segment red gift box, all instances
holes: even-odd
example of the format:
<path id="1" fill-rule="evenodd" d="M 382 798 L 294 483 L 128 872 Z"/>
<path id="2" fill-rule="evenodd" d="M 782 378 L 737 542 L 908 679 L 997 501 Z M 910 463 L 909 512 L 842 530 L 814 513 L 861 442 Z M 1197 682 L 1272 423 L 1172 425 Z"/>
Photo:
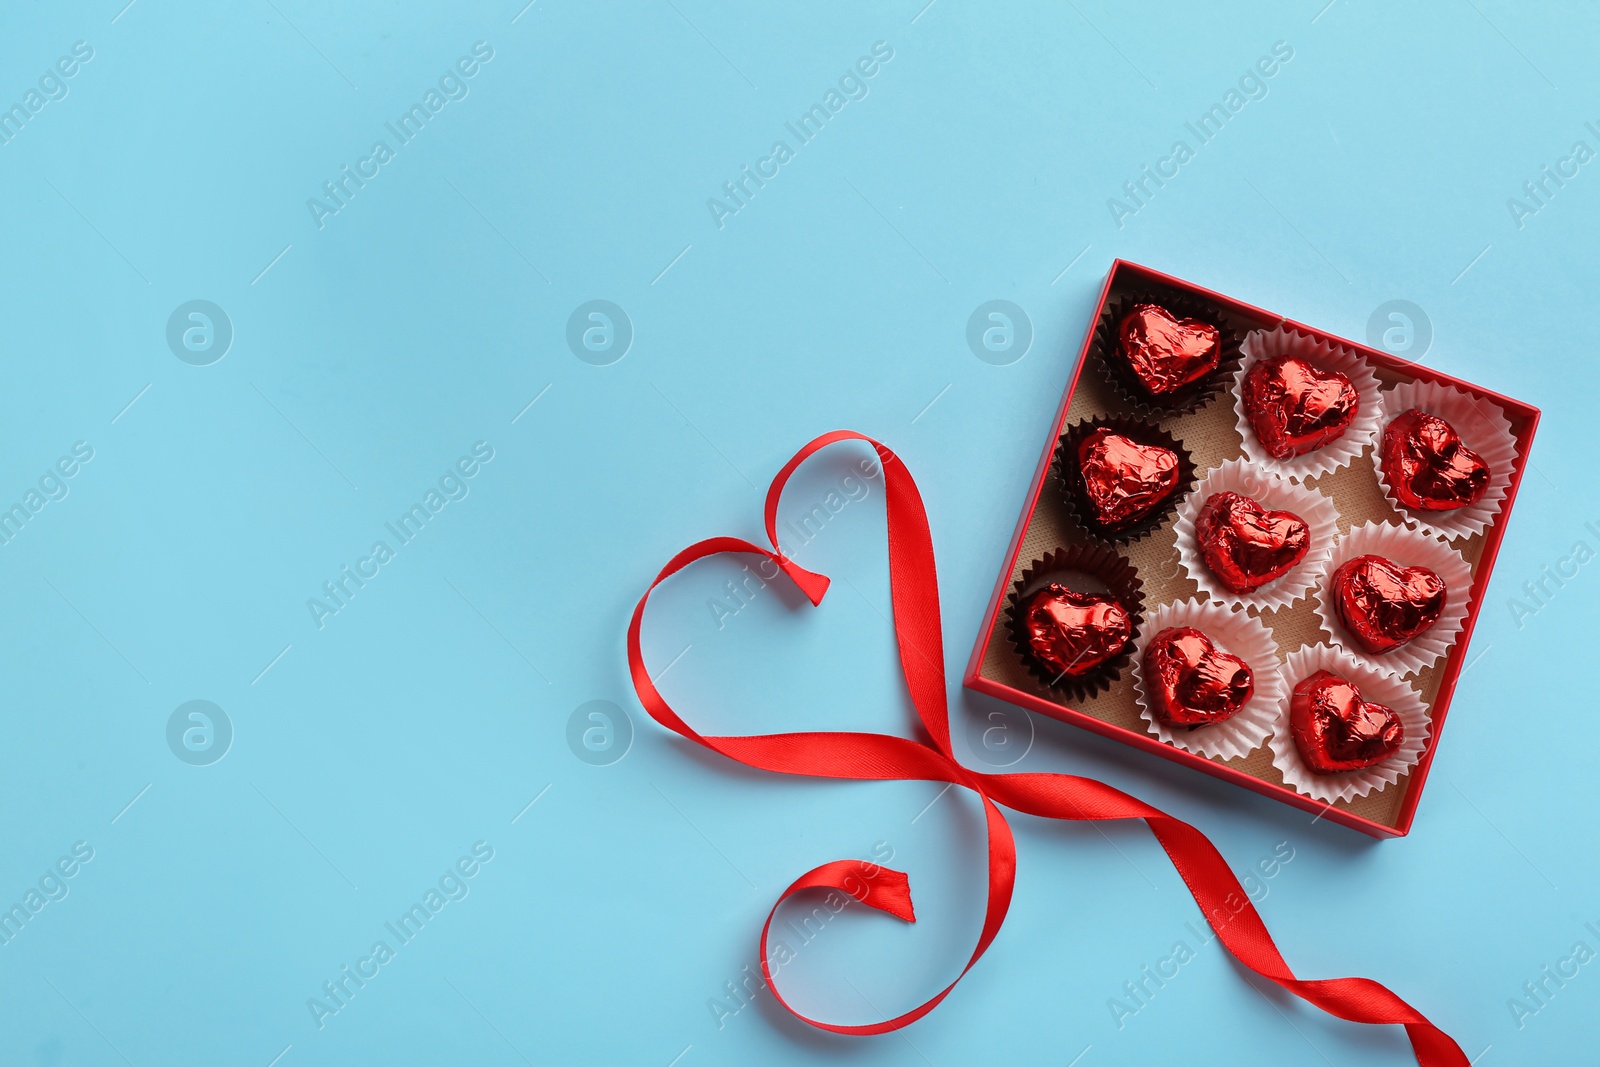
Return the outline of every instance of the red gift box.
<path id="1" fill-rule="evenodd" d="M 1377 837 L 1403 836 L 1410 830 L 1454 690 L 1467 659 L 1468 644 L 1527 459 L 1540 412 L 1536 408 L 1390 354 L 1327 333 L 1139 265 L 1117 259 L 1108 273 L 1074 372 L 1050 431 L 964 677 L 967 687 L 1146 750 Z M 1041 683 L 1028 669 L 1009 637 L 1006 607 L 1011 589 L 1035 560 L 1060 547 L 1102 544 L 1075 519 L 1051 468 L 1058 442 L 1069 422 L 1131 413 L 1115 388 L 1084 369 L 1102 356 L 1096 328 L 1108 304 L 1151 292 L 1182 306 L 1205 304 L 1240 335 L 1284 326 L 1364 356 L 1384 388 L 1414 381 L 1453 387 L 1498 408 L 1509 422 L 1516 452 L 1510 482 L 1499 510 L 1482 532 L 1450 543 L 1467 560 L 1472 576 L 1465 619 L 1445 658 L 1411 677 L 1431 723 L 1425 746 L 1417 762 L 1394 783 L 1366 795 L 1329 804 L 1286 786 L 1266 744 L 1235 759 L 1208 758 L 1165 743 L 1148 731 L 1135 703 L 1130 670 L 1123 670 L 1109 689 L 1072 701 Z M 1385 497 L 1378 476 L 1376 443 L 1340 471 L 1308 480 L 1341 502 L 1339 532 L 1373 520 L 1403 523 L 1405 518 Z M 1271 625 L 1281 658 L 1297 649 L 1328 642 L 1315 616 L 1313 596 L 1260 616 Z M 1194 412 L 1161 417 L 1160 425 L 1182 436 L 1188 426 L 1213 443 L 1234 420 L 1230 387 Z M 1154 563 L 1174 555 L 1174 518 L 1169 514 L 1153 533 L 1116 547 L 1146 574 L 1158 573 Z M 1145 581 L 1145 617 L 1162 603 L 1197 597 L 1196 585 L 1177 568 L 1167 568 L 1159 582 Z M 1236 444 L 1223 443 L 1220 458 L 1243 457 L 1242 437 Z"/>

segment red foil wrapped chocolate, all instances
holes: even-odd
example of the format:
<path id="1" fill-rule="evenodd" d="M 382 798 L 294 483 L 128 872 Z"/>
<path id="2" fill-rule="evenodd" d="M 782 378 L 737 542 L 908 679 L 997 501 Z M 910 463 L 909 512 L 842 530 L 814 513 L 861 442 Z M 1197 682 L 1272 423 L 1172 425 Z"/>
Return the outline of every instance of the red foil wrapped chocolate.
<path id="1" fill-rule="evenodd" d="M 1051 672 L 1068 677 L 1081 677 L 1126 650 L 1132 636 L 1133 622 L 1128 610 L 1116 596 L 1076 592 L 1059 583 L 1050 583 L 1026 597 L 1021 606 L 1023 627 L 1030 653 Z"/>
<path id="2" fill-rule="evenodd" d="M 1124 528 L 1142 519 L 1171 495 L 1180 480 L 1178 455 L 1175 451 L 1158 445 L 1142 443 L 1103 426 L 1083 438 L 1077 445 L 1077 460 L 1081 476 L 1081 488 L 1096 523 L 1110 531 Z"/>
<path id="3" fill-rule="evenodd" d="M 1360 646 L 1369 652 L 1381 654 L 1396 648 L 1426 631 L 1438 621 L 1446 605 L 1446 587 L 1439 575 L 1424 567 L 1404 567 L 1382 556 L 1370 554 L 1351 559 L 1337 569 L 1332 578 L 1333 606 L 1340 621 Z"/>
<path id="4" fill-rule="evenodd" d="M 1375 765 L 1397 752 L 1404 740 L 1404 728 L 1397 714 L 1387 706 L 1363 700 L 1356 685 L 1326 670 L 1319 670 L 1295 685 L 1290 704 L 1290 725 L 1293 741 L 1307 767 L 1317 774 L 1332 774 L 1363 769 Z"/>
<path id="5" fill-rule="evenodd" d="M 1259 442 L 1270 457 L 1281 460 L 1311 452 L 1342 436 L 1357 414 L 1359 395 L 1347 376 L 1336 371 L 1324 371 L 1295 356 L 1284 355 L 1256 362 L 1245 375 L 1241 390 L 1245 412 Z"/>
<path id="6" fill-rule="evenodd" d="M 1221 722 L 1241 711 L 1254 692 L 1254 678 L 1251 669 L 1242 659 L 1217 647 L 1209 636 L 1195 627 L 1173 627 L 1156 634 L 1146 646 L 1143 658 L 1143 670 L 1152 712 L 1170 725 L 1193 727 Z"/>
<path id="7" fill-rule="evenodd" d="M 1428 511 L 1454 510 L 1473 504 L 1482 498 L 1490 479 L 1490 468 L 1477 453 L 1466 447 L 1453 427 L 1446 421 L 1413 408 L 1392 420 L 1382 435 L 1381 460 L 1386 479 L 1396 499 L 1407 508 Z"/>
<path id="8" fill-rule="evenodd" d="M 1233 492 L 1215 493 L 1205 501 L 1195 520 L 1196 538 L 1205 562 L 1221 582 L 1236 593 L 1252 592 L 1288 572 L 1304 558 L 1309 548 L 1310 528 L 1303 519 L 1288 510 L 1268 511 L 1252 498 Z"/>
<path id="9" fill-rule="evenodd" d="M 1135 381 L 1151 396 L 1158 397 L 1178 391 L 1204 378 L 1218 367 L 1221 354 L 1221 336 L 1217 326 L 1195 319 L 1179 319 L 1162 306 L 1151 303 L 1140 303 L 1124 316 L 1118 326 L 1118 352 Z"/>

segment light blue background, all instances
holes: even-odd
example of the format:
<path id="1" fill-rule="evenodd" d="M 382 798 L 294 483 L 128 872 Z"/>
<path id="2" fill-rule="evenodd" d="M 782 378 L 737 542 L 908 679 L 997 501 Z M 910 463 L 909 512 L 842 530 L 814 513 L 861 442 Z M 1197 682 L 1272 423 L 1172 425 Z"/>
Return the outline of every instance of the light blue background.
<path id="1" fill-rule="evenodd" d="M 1353 338 L 1385 300 L 1413 300 L 1433 323 L 1428 364 L 1540 406 L 1545 417 L 1413 835 L 1382 843 L 1051 721 L 1002 718 L 1023 769 L 1092 774 L 1196 822 L 1241 871 L 1289 843 L 1260 907 L 1291 963 L 1307 978 L 1359 973 L 1386 981 L 1489 1065 L 1593 1061 L 1600 963 L 1590 963 L 1520 1028 L 1506 1002 L 1600 926 L 1592 651 L 1600 564 L 1590 564 L 1520 626 L 1507 602 L 1600 524 L 1593 460 L 1599 163 L 1588 164 L 1519 229 L 1505 202 L 1600 123 L 1594 8 L 1471 0 L 1404 5 L 927 2 L 718 5 L 707 1 L 438 3 L 11 3 L 0 16 L 0 103 L 10 106 L 77 40 L 95 55 L 0 153 L 0 501 L 9 507 L 80 439 L 95 456 L 0 554 L 4 670 L 0 902 L 10 905 L 80 839 L 95 855 L 0 953 L 0 1062 L 22 1064 L 821 1064 L 1407 1063 L 1403 1034 L 1336 1022 L 1250 980 L 1213 943 L 1119 1030 L 1106 1003 L 1189 932 L 1199 913 L 1143 826 L 1072 827 L 1015 818 L 1021 869 L 1010 921 L 989 954 L 939 1011 L 899 1036 L 835 1039 L 786 1020 L 765 996 L 719 1022 L 709 1002 L 753 960 L 761 917 L 789 879 L 823 860 L 892 852 L 918 900 L 915 927 L 846 910 L 782 976 L 797 1005 L 832 1019 L 860 1022 L 916 1004 L 956 973 L 980 922 L 982 826 L 971 798 L 928 787 L 779 780 L 696 754 L 642 717 L 625 677 L 625 619 L 655 568 L 692 539 L 759 532 L 760 487 L 805 439 L 836 426 L 871 432 L 901 452 L 928 500 L 941 569 L 948 671 L 959 677 L 1107 265 L 1127 257 Z M 818 611 L 770 589 L 718 628 L 708 607 L 734 566 L 708 563 L 664 589 L 649 615 L 645 652 L 668 697 L 705 731 L 908 727 L 890 640 L 879 484 L 795 554 L 841 580 Z M 495 450 L 469 487 L 320 630 L 305 605 L 479 440 Z M 306 1004 L 479 840 L 495 850 L 469 887 L 319 1030 Z M 305 204 L 481 39 L 495 54 L 451 103 L 321 230 Z M 1279 40 L 1294 52 L 1255 100 L 1120 229 L 1106 205 Z M 736 215 L 717 227 L 706 203 L 881 40 L 894 59 Z M 219 303 L 236 331 L 226 358 L 206 368 L 180 362 L 165 344 L 167 316 L 191 298 Z M 237 732 L 225 759 L 194 768 L 167 749 L 167 716 L 191 698 L 217 702 Z M 567 349 L 566 318 L 591 298 L 623 306 L 637 334 L 621 362 L 596 368 Z M 1036 336 L 1020 362 L 993 367 L 967 349 L 966 317 L 990 298 L 1026 308 Z M 597 768 L 568 750 L 567 718 L 594 698 L 625 706 L 637 734 L 622 760 Z M 839 448 L 794 483 L 785 517 L 823 498 L 861 454 Z M 958 692 L 953 715 L 962 752 L 1005 706 Z"/>

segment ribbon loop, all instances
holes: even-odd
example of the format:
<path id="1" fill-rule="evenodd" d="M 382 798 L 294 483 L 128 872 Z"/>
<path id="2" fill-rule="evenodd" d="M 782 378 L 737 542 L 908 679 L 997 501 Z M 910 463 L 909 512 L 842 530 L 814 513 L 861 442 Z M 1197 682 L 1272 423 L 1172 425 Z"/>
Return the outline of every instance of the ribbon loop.
<path id="1" fill-rule="evenodd" d="M 772 551 L 733 536 L 709 538 L 682 550 L 667 563 L 635 606 L 627 633 L 630 674 L 643 708 L 662 726 L 744 765 L 780 773 L 843 779 L 941 781 L 973 790 L 983 803 L 987 836 L 988 882 L 984 921 L 975 947 L 959 975 L 929 1000 L 894 1018 L 863 1025 L 843 1025 L 808 1018 L 787 1003 L 777 988 L 767 954 L 767 935 L 779 905 L 795 893 L 819 889 L 843 890 L 862 903 L 908 922 L 915 922 L 907 875 L 860 860 L 837 860 L 813 869 L 791 883 L 774 903 L 761 932 L 760 957 L 763 974 L 778 1004 L 808 1024 L 837 1034 L 878 1035 L 909 1025 L 935 1008 L 984 954 L 1004 923 L 1015 883 L 1015 841 L 1000 805 L 1038 817 L 1080 821 L 1140 819 L 1147 823 L 1226 949 L 1243 965 L 1332 1015 L 1355 1022 L 1404 1025 L 1420 1067 L 1470 1067 L 1458 1044 L 1385 986 L 1365 978 L 1301 980 L 1290 970 L 1242 886 L 1214 845 L 1196 828 L 1098 780 L 1055 773 L 983 774 L 960 765 L 951 747 L 935 561 L 925 508 L 913 479 L 893 451 L 864 435 L 841 430 L 819 436 L 796 453 L 774 478 L 765 500 L 765 524 Z M 644 664 L 640 638 L 645 607 L 655 586 L 697 560 L 722 553 L 752 553 L 773 561 L 816 606 L 830 585 L 827 577 L 799 566 L 782 554 L 776 535 L 777 508 L 788 478 L 814 452 L 840 441 L 861 441 L 875 449 L 884 473 L 893 628 L 909 694 L 930 741 L 870 733 L 823 732 L 703 737 L 679 717 L 657 690 Z"/>

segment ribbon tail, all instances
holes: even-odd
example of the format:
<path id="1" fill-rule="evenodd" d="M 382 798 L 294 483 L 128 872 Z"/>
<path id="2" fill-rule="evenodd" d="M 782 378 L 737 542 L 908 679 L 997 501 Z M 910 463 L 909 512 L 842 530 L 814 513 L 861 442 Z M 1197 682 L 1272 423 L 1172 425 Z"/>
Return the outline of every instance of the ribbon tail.
<path id="1" fill-rule="evenodd" d="M 1405 1027 L 1419 1064 L 1426 1067 L 1471 1067 L 1470 1062 L 1458 1045 L 1448 1034 L 1424 1020 L 1418 1023 L 1407 1023 Z"/>
<path id="2" fill-rule="evenodd" d="M 909 878 L 905 873 L 860 860 L 838 860 L 820 866 L 800 876 L 779 897 L 778 904 L 795 893 L 808 889 L 835 889 L 843 891 L 859 902 L 909 923 L 916 922 L 909 885 Z"/>
<path id="3" fill-rule="evenodd" d="M 1194 826 L 1135 801 L 1144 810 L 1127 813 L 1145 819 L 1223 944 L 1240 963 L 1320 1009 L 1344 1020 L 1368 1024 L 1404 1024 L 1420 1067 L 1470 1067 L 1467 1057 L 1453 1039 L 1384 985 L 1370 979 L 1356 977 L 1313 980 L 1301 980 L 1293 974 L 1244 889 L 1212 842 Z"/>

